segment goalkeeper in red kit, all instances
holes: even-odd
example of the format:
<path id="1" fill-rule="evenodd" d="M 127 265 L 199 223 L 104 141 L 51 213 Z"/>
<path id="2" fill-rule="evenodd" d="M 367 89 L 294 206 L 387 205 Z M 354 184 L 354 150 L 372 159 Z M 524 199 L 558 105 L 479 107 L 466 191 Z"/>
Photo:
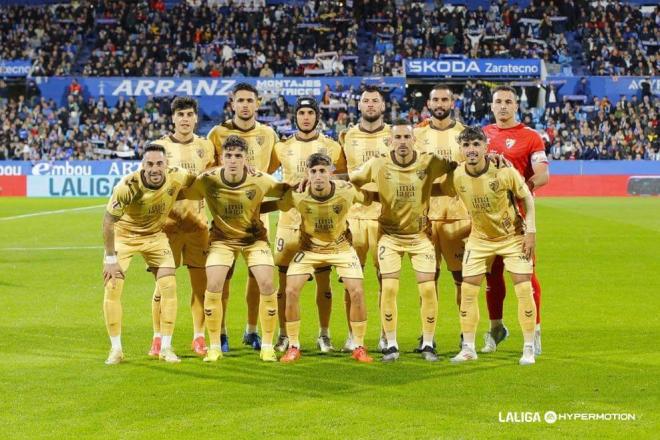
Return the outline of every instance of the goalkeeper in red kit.
<path id="1" fill-rule="evenodd" d="M 533 129 L 516 120 L 516 116 L 518 109 L 518 97 L 514 88 L 507 86 L 498 86 L 493 90 L 491 108 L 496 122 L 485 127 L 484 131 L 488 139 L 488 151 L 499 153 L 512 163 L 524 179 L 530 190 L 533 191 L 548 183 L 549 179 L 548 163 L 545 151 L 545 145 L 540 135 Z M 485 344 L 481 351 L 487 353 L 496 351 L 496 346 L 508 336 L 508 330 L 504 325 L 502 319 L 503 304 L 506 293 L 503 273 L 504 267 L 502 258 L 498 257 L 494 261 L 490 272 L 487 276 L 487 300 L 490 322 L 490 331 L 485 334 L 484 340 Z M 541 301 L 541 288 L 535 271 L 531 279 L 537 312 L 534 340 L 535 355 L 541 355 L 540 307 Z"/>

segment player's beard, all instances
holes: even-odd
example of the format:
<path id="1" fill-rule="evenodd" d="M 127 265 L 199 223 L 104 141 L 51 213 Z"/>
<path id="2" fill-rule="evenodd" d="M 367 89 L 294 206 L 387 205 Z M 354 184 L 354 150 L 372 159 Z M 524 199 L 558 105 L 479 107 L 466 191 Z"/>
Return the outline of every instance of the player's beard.
<path id="1" fill-rule="evenodd" d="M 365 113 L 362 114 L 362 120 L 363 118 L 366 122 L 371 123 L 378 121 L 382 116 L 382 113 L 377 114 L 373 116 L 370 116 Z"/>
<path id="2" fill-rule="evenodd" d="M 451 115 L 451 109 L 445 110 L 443 110 L 443 109 L 439 107 L 431 111 L 431 113 L 434 118 L 441 121 L 447 118 Z"/>

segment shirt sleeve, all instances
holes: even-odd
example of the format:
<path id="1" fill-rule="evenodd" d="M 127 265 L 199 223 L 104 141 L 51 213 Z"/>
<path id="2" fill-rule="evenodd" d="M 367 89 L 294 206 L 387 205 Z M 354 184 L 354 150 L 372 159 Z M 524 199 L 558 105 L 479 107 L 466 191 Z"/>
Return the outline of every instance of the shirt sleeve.
<path id="1" fill-rule="evenodd" d="M 373 181 L 373 177 L 377 172 L 373 169 L 377 166 L 376 162 L 377 158 L 372 158 L 349 174 L 349 179 L 357 188 L 364 186 L 364 185 Z"/>
<path id="2" fill-rule="evenodd" d="M 261 174 L 261 181 L 263 186 L 263 190 L 266 197 L 282 198 L 287 190 L 289 189 L 289 185 L 282 182 L 278 182 L 274 177 L 268 174 Z"/>
<path id="3" fill-rule="evenodd" d="M 203 179 L 205 175 L 201 175 L 196 177 L 192 184 L 183 190 L 183 195 L 185 199 L 194 200 L 199 200 L 203 199 L 206 191 L 205 190 Z"/>
<path id="4" fill-rule="evenodd" d="M 277 202 L 278 209 L 282 211 L 287 211 L 293 208 L 294 207 L 293 190 L 287 190 L 285 194 L 284 193 L 284 197 Z"/>
<path id="5" fill-rule="evenodd" d="M 452 169 L 450 164 L 451 162 L 446 159 L 441 158 L 435 154 L 432 154 L 429 162 L 427 170 L 432 179 L 435 179 L 447 173 Z"/>
<path id="6" fill-rule="evenodd" d="M 514 168 L 502 168 L 501 173 L 502 179 L 506 189 L 511 190 L 514 195 L 517 199 L 522 199 L 526 197 L 531 194 L 528 187 L 519 172 Z"/>
<path id="7" fill-rule="evenodd" d="M 118 218 L 123 215 L 128 205 L 130 205 L 134 199 L 137 193 L 135 187 L 135 176 L 128 176 L 118 183 L 114 188 L 111 196 L 106 207 L 107 212 L 114 217 Z"/>

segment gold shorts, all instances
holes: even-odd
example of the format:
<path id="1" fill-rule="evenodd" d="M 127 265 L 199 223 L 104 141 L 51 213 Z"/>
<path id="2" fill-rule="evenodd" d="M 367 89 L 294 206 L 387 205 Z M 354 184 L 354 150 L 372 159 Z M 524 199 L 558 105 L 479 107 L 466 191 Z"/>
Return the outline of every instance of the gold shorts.
<path id="1" fill-rule="evenodd" d="M 424 233 L 412 234 L 408 237 L 394 236 L 383 234 L 378 242 L 378 258 L 381 275 L 385 275 L 401 271 L 401 261 L 404 253 L 409 253 L 413 268 L 416 272 L 429 273 L 436 273 L 436 260 L 434 247 L 429 238 Z"/>
<path id="2" fill-rule="evenodd" d="M 274 266 L 272 251 L 266 241 L 259 240 L 248 246 L 231 244 L 221 241 L 212 241 L 210 245 L 209 252 L 206 262 L 206 267 L 215 266 L 223 266 L 232 267 L 238 255 L 242 254 L 248 267 L 263 265 L 270 266 Z"/>
<path id="3" fill-rule="evenodd" d="M 431 221 L 432 241 L 434 245 L 438 269 L 440 269 L 442 259 L 444 258 L 448 271 L 461 271 L 466 239 L 469 234 L 471 226 L 470 220 L 454 220 L 450 221 L 438 220 Z"/>
<path id="4" fill-rule="evenodd" d="M 317 272 L 317 269 L 330 266 L 334 266 L 340 279 L 363 279 L 363 274 L 359 259 L 355 250 L 351 247 L 350 250 L 330 254 L 326 254 L 309 251 L 300 251 L 296 253 L 290 264 L 287 272 L 287 276 L 303 275 L 309 275 L 310 281 L 313 274 Z"/>
<path id="5" fill-rule="evenodd" d="M 269 240 L 271 239 L 270 234 L 270 213 L 262 213 L 264 214 L 260 214 L 260 218 L 266 230 L 267 238 L 268 236 Z"/>
<path id="6" fill-rule="evenodd" d="M 507 271 L 517 274 L 533 274 L 533 263 L 524 257 L 522 249 L 523 236 L 518 235 L 502 241 L 488 241 L 473 237 L 468 238 L 465 250 L 462 273 L 463 277 L 482 275 L 488 272 L 496 256 L 501 256 Z"/>
<path id="7" fill-rule="evenodd" d="M 167 234 L 169 242 L 173 255 L 176 266 L 178 268 L 181 264 L 195 268 L 205 268 L 209 244 L 209 231 L 205 229 L 193 232 L 175 232 Z"/>
<path id="8" fill-rule="evenodd" d="M 279 267 L 288 267 L 294 256 L 300 249 L 299 241 L 300 237 L 300 230 L 281 227 L 278 227 L 276 233 L 274 259 L 275 265 Z"/>
<path id="9" fill-rule="evenodd" d="M 352 237 L 352 245 L 356 252 L 360 260 L 360 265 L 365 266 L 368 253 L 371 253 L 374 264 L 377 268 L 379 263 L 376 257 L 376 252 L 379 235 L 379 225 L 377 220 L 360 219 L 348 218 L 349 229 Z"/>
<path id="10" fill-rule="evenodd" d="M 118 236 L 115 240 L 115 248 L 119 264 L 123 271 L 127 270 L 134 255 L 141 254 L 149 268 L 175 268 L 175 262 L 169 244 L 167 237 L 162 231 L 148 236 L 126 238 Z"/>

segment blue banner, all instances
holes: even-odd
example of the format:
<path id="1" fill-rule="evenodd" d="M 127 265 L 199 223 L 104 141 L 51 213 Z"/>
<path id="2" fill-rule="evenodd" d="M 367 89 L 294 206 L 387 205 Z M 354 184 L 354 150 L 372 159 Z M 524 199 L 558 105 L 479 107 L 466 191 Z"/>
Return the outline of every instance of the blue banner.
<path id="1" fill-rule="evenodd" d="M 536 78 L 541 76 L 541 61 L 537 59 L 506 59 L 492 58 L 472 59 L 450 58 L 443 58 L 439 59 L 404 59 L 404 66 L 407 77 L 450 77 L 467 78 L 484 77 L 491 78 Z"/>
<path id="2" fill-rule="evenodd" d="M 122 161 L 101 160 L 97 161 L 40 161 L 36 162 L 26 161 L 0 161 L 0 175 L 10 176 L 8 175 L 43 176 L 88 176 L 101 175 L 122 176 L 138 170 L 140 165 L 140 161 Z"/>
<path id="3" fill-rule="evenodd" d="M 235 85 L 240 82 L 246 82 L 256 87 L 262 96 L 284 96 L 288 103 L 293 105 L 299 96 L 311 95 L 320 100 L 327 86 L 334 92 L 339 93 L 338 86 L 347 92 L 352 88 L 357 91 L 362 84 L 377 85 L 385 89 L 391 89 L 398 98 L 404 95 L 405 77 L 325 77 L 319 78 L 303 77 L 261 78 L 217 78 L 127 77 L 43 77 L 36 79 L 43 97 L 54 100 L 61 105 L 65 104 L 67 89 L 74 78 L 82 87 L 83 96 L 97 98 L 102 95 L 110 106 L 114 106 L 120 96 L 135 97 L 139 104 L 143 105 L 149 97 L 157 97 L 181 95 L 196 97 L 203 112 L 208 115 L 217 116 L 223 107 Z"/>
<path id="4" fill-rule="evenodd" d="M 651 92 L 656 95 L 660 95 L 660 77 L 611 76 L 586 76 L 587 80 L 592 96 L 602 97 L 607 96 L 612 103 L 616 103 L 622 95 L 629 97 L 636 96 L 641 97 L 642 81 L 649 81 Z M 556 85 L 559 94 L 558 98 L 560 103 L 564 96 L 569 96 L 577 95 L 581 90 L 575 89 L 582 77 L 570 76 L 548 76 L 547 83 Z"/>
<path id="5" fill-rule="evenodd" d="M 14 60 L 10 61 L 4 60 L 0 60 L 0 77 L 24 77 L 28 76 L 31 70 L 32 66 L 32 60 Z"/>

